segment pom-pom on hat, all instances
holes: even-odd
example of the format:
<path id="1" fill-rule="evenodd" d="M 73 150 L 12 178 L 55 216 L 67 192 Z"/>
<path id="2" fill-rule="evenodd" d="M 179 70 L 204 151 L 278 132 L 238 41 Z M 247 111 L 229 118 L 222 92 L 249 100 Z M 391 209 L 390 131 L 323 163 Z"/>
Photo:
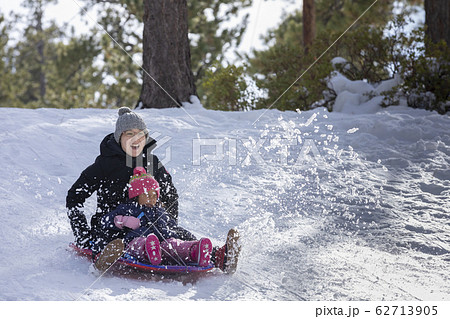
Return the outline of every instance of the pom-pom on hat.
<path id="1" fill-rule="evenodd" d="M 117 143 L 120 144 L 120 138 L 123 132 L 134 129 L 147 130 L 146 125 L 142 117 L 138 114 L 134 112 L 128 107 L 121 107 L 118 111 L 119 116 L 116 122 L 116 128 L 114 133 L 114 137 Z"/>
<path id="2" fill-rule="evenodd" d="M 133 171 L 133 175 L 130 180 L 129 185 L 130 183 L 129 192 L 129 198 L 133 198 L 149 191 L 150 190 L 155 190 L 159 199 L 160 194 L 160 188 L 159 184 L 151 175 L 146 172 L 145 168 L 141 167 L 136 167 Z"/>

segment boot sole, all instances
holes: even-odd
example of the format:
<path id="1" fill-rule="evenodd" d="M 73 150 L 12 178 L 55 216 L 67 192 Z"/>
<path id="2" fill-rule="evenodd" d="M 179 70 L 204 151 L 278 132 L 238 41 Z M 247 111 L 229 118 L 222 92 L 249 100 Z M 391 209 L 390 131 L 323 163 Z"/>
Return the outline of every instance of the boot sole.
<path id="1" fill-rule="evenodd" d="M 224 267 L 223 271 L 231 274 L 235 272 L 237 267 L 238 259 L 241 247 L 239 241 L 240 235 L 238 231 L 234 229 L 230 229 L 227 235 L 225 256 L 226 256 L 224 263 Z"/>
<path id="2" fill-rule="evenodd" d="M 95 268 L 101 271 L 105 271 L 109 269 L 122 255 L 124 251 L 124 242 L 120 239 L 115 239 L 106 245 L 106 246 L 100 254 L 98 258 L 94 264 Z"/>
<path id="3" fill-rule="evenodd" d="M 201 238 L 199 242 L 199 247 L 198 264 L 200 267 L 204 267 L 208 266 L 211 257 L 212 245 L 211 241 L 207 238 Z"/>
<path id="4" fill-rule="evenodd" d="M 152 265 L 158 265 L 160 264 L 162 259 L 161 256 L 160 242 L 156 235 L 152 234 L 148 236 L 147 236 L 146 240 L 145 247 L 147 254 L 147 256 L 149 260 Z"/>

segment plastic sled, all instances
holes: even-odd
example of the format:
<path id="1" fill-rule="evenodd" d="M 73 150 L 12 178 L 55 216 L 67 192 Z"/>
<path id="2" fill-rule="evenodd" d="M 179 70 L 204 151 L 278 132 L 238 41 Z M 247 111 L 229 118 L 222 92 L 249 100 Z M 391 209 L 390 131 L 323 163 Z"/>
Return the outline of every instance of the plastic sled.
<path id="1" fill-rule="evenodd" d="M 190 273 L 200 273 L 207 272 L 215 268 L 212 263 L 205 267 L 201 267 L 194 265 L 154 265 L 145 263 L 138 260 L 129 254 L 125 253 L 117 262 L 121 265 L 135 269 L 145 272 L 149 272 L 163 274 Z M 85 248 L 81 248 L 77 246 L 73 243 L 69 243 L 69 248 L 73 250 L 77 255 L 85 257 L 90 259 L 92 255 L 92 250 Z"/>

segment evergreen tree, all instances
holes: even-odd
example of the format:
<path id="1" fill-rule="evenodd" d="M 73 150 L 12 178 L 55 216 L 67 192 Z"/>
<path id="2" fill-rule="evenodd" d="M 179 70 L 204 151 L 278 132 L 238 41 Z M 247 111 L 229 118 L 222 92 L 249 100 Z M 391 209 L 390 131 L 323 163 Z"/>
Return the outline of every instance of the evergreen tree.
<path id="1" fill-rule="evenodd" d="M 218 61 L 223 61 L 225 52 L 239 44 L 247 23 L 247 16 L 243 17 L 242 21 L 237 25 L 225 27 L 225 23 L 238 16 L 239 10 L 252 4 L 251 0 L 195 0 L 187 2 L 189 42 L 190 48 L 190 68 L 194 76 L 195 86 L 200 88 L 206 70 L 209 66 Z M 124 35 L 131 36 L 138 44 L 143 56 L 147 56 L 146 48 L 142 49 L 143 35 L 137 31 L 144 26 L 144 7 L 145 1 L 139 0 L 85 0 L 89 7 L 94 4 L 98 5 L 99 13 L 109 9 L 108 15 L 100 15 L 103 17 L 100 23 L 112 36 L 116 40 L 121 43 L 120 37 L 116 39 L 117 31 L 123 28 Z M 134 80 L 130 71 L 129 83 L 135 84 L 139 83 L 139 89 L 143 82 L 144 72 L 138 71 Z M 124 23 L 117 25 L 113 23 L 118 16 L 127 21 L 135 21 L 137 26 L 133 28 L 126 27 Z M 126 56 L 118 46 L 112 44 L 119 54 L 124 54 L 126 60 L 122 64 L 135 64 L 130 58 Z M 136 102 L 139 95 L 131 91 L 127 99 L 132 99 Z M 171 1 L 164 1 L 165 7 L 174 6 L 175 2 Z M 138 51 L 136 46 L 132 54 L 136 61 L 143 61 L 135 57 Z M 110 77 L 115 78 L 111 73 L 105 72 Z M 172 17 L 172 22 L 180 20 Z M 109 10 L 115 6 L 116 10 Z M 163 16 L 156 16 L 158 20 Z M 112 73 L 114 69 L 107 69 Z M 111 48 L 109 54 L 113 54 Z M 133 69 L 130 65 L 127 69 Z M 147 4 L 156 4 L 152 2 Z M 175 37 L 176 33 L 171 35 Z"/>
<path id="2" fill-rule="evenodd" d="M 46 100 L 48 64 L 55 58 L 55 49 L 54 40 L 58 39 L 62 34 L 56 24 L 52 21 L 48 27 L 44 27 L 44 10 L 45 6 L 56 1 L 50 0 L 39 0 L 37 1 L 27 0 L 22 3 L 24 7 L 29 9 L 29 13 L 26 19 L 26 26 L 23 32 L 23 38 L 16 44 L 13 64 L 14 72 L 18 87 L 19 100 L 25 105 L 36 107 L 41 106 L 48 106 L 48 101 Z"/>
<path id="3" fill-rule="evenodd" d="M 189 32 L 191 39 L 192 69 L 198 85 L 200 84 L 206 70 L 211 66 L 217 62 L 223 62 L 227 51 L 239 45 L 248 23 L 248 14 L 242 17 L 242 20 L 237 25 L 225 27 L 224 25 L 232 19 L 237 17 L 239 11 L 251 5 L 252 0 L 228 0 L 222 1 L 216 0 L 188 1 L 189 28 Z"/>
<path id="4" fill-rule="evenodd" d="M 426 34 L 433 43 L 437 43 L 442 40 L 446 41 L 447 45 L 450 46 L 450 1 L 446 0 L 425 0 L 424 5 L 426 13 L 426 19 L 425 23 L 427 27 Z"/>
<path id="5" fill-rule="evenodd" d="M 265 39 L 268 49 L 253 52 L 254 57 L 249 58 L 250 66 L 248 70 L 255 78 L 257 86 L 265 92 L 267 97 L 259 100 L 257 108 L 265 108 L 271 106 L 284 110 L 307 109 L 316 106 L 329 106 L 323 96 L 323 91 L 327 89 L 326 84 L 326 78 L 333 69 L 330 63 L 331 58 L 337 56 L 348 56 L 346 51 L 352 48 L 338 44 L 332 47 L 319 63 L 315 63 L 316 58 L 320 56 L 351 24 L 355 22 L 366 9 L 373 4 L 373 0 L 339 0 L 333 1 L 315 0 L 317 37 L 312 47 L 306 53 L 304 43 L 310 43 L 311 39 L 303 39 L 304 19 L 300 10 L 288 16 L 275 30 L 271 30 Z M 391 16 L 392 8 L 392 2 L 385 0 L 380 0 L 372 7 L 368 15 L 355 23 L 351 30 L 357 30 L 360 26 L 369 25 L 385 25 Z M 300 77 L 314 62 L 314 67 Z M 347 33 L 346 38 L 352 37 Z"/>
<path id="6" fill-rule="evenodd" d="M 14 45 L 9 42 L 11 42 L 10 35 L 14 30 L 18 17 L 14 15 L 12 19 L 7 21 L 4 17 L 0 15 L 0 68 L 2 75 L 0 78 L 0 107 L 20 107 L 24 106 L 23 102 L 18 97 L 23 93 L 22 84 L 25 80 L 22 77 L 27 75 L 16 69 L 14 63 L 17 53 Z"/>
<path id="7" fill-rule="evenodd" d="M 143 49 L 143 67 L 145 71 L 143 75 L 143 84 L 139 100 L 141 108 L 155 108 L 180 107 L 182 102 L 189 101 L 189 97 L 196 94 L 196 90 L 191 66 L 188 33 L 187 2 L 178 0 L 170 1 L 160 0 L 145 1 L 144 18 Z"/>
<path id="8" fill-rule="evenodd" d="M 309 48 L 312 44 L 316 34 L 316 23 L 315 0 L 303 0 L 303 8 L 302 12 L 303 18 L 303 42 L 305 49 L 307 53 Z"/>
<path id="9" fill-rule="evenodd" d="M 49 106 L 66 108 L 85 107 L 104 107 L 102 101 L 103 79 L 101 69 L 95 66 L 95 61 L 101 51 L 98 41 L 94 36 L 75 36 L 73 33 L 66 43 L 61 42 L 55 43 L 55 55 L 52 61 L 48 66 L 48 90 L 46 99 Z"/>
<path id="10" fill-rule="evenodd" d="M 142 70 L 140 66 L 142 63 L 142 35 L 139 31 L 140 25 L 133 12 L 126 10 L 120 6 L 113 6 L 109 5 L 104 7 L 100 15 L 99 24 L 106 30 L 107 34 L 101 30 L 97 30 L 96 33 L 100 38 L 101 50 L 101 73 L 103 78 L 103 82 L 100 88 L 101 94 L 100 102 L 102 107 L 112 107 L 131 106 L 136 104 L 142 85 Z"/>
<path id="11" fill-rule="evenodd" d="M 9 88 L 9 84 L 11 79 L 11 72 L 9 68 L 9 60 L 8 51 L 9 33 L 8 35 L 9 26 L 7 22 L 5 21 L 4 17 L 0 12 L 0 71 L 2 75 L 0 78 L 0 105 L 6 105 L 11 102 L 11 92 Z"/>
<path id="12" fill-rule="evenodd" d="M 93 36 L 75 36 L 73 31 L 71 36 L 67 37 L 63 29 L 58 27 L 54 21 L 47 22 L 43 14 L 45 6 L 55 1 L 26 1 L 22 4 L 30 10 L 27 19 L 19 15 L 13 25 L 25 24 L 21 39 L 12 46 L 3 47 L 0 51 L 5 72 L 2 81 L 2 92 L 7 92 L 7 99 L 1 93 L 0 104 L 4 106 L 29 107 L 89 107 L 98 106 L 98 102 L 101 96 L 102 82 L 101 72 L 95 65 L 95 61 L 100 52 L 98 40 Z"/>
<path id="13" fill-rule="evenodd" d="M 45 49 L 46 41 L 43 27 L 43 23 L 44 7 L 52 3 L 58 2 L 54 0 L 40 0 L 32 1 L 28 0 L 23 2 L 22 4 L 25 8 L 29 8 L 31 13 L 31 18 L 29 27 L 27 31 L 30 32 L 36 41 L 37 58 L 34 62 L 36 63 L 34 69 L 35 75 L 38 79 L 39 89 L 39 99 L 43 100 L 45 97 L 47 87 L 45 70 L 46 62 L 46 58 Z"/>

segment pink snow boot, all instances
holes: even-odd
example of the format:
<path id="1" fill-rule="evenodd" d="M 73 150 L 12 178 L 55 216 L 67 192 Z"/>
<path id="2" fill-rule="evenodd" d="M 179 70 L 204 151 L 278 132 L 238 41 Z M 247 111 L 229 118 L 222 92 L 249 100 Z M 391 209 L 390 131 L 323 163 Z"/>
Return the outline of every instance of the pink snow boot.
<path id="1" fill-rule="evenodd" d="M 138 237 L 132 240 L 129 244 L 127 248 L 127 252 L 138 259 L 148 261 L 153 265 L 157 265 L 161 263 L 161 255 L 160 244 L 158 238 L 153 234 L 146 237 Z"/>
<path id="2" fill-rule="evenodd" d="M 157 265 L 161 263 L 161 251 L 160 244 L 159 240 L 156 235 L 152 234 L 146 237 L 145 248 L 149 261 L 154 265 Z"/>
<path id="3" fill-rule="evenodd" d="M 161 248 L 163 257 L 167 259 L 175 260 L 176 262 L 180 262 L 180 258 L 183 262 L 192 262 L 197 264 L 201 267 L 204 267 L 208 265 L 210 260 L 211 255 L 212 247 L 211 241 L 207 238 L 203 238 L 198 241 L 184 241 L 172 238 L 170 238 L 161 243 Z"/>
<path id="4" fill-rule="evenodd" d="M 206 267 L 209 263 L 211 257 L 212 245 L 211 241 L 207 238 L 201 238 L 197 243 L 197 244 L 192 245 L 191 250 L 191 256 L 192 260 L 196 261 L 200 267 Z"/>

